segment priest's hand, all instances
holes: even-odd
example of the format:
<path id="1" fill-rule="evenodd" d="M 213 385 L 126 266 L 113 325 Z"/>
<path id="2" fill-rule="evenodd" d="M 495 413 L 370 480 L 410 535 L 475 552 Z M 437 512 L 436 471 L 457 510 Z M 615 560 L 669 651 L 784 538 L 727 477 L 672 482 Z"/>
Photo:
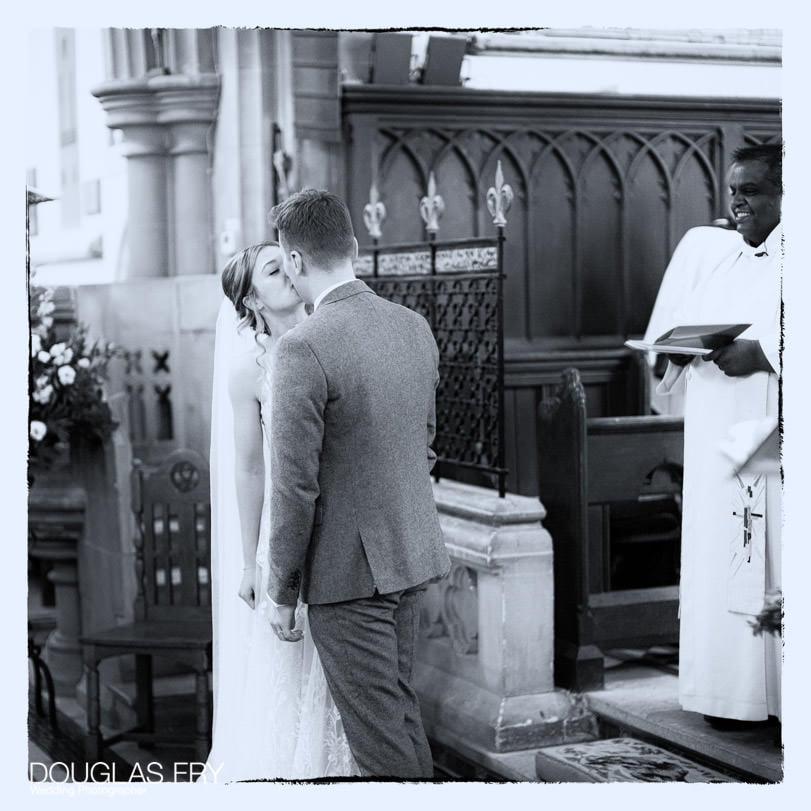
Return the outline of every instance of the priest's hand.
<path id="1" fill-rule="evenodd" d="M 683 367 L 689 364 L 693 360 L 695 356 L 690 354 L 668 354 L 667 356 L 668 360 L 678 366 Z"/>
<path id="2" fill-rule="evenodd" d="M 728 345 L 703 356 L 703 361 L 713 361 L 725 375 L 733 377 L 744 376 L 760 371 L 772 372 L 773 370 L 763 351 L 759 342 L 755 340 L 737 339 Z"/>

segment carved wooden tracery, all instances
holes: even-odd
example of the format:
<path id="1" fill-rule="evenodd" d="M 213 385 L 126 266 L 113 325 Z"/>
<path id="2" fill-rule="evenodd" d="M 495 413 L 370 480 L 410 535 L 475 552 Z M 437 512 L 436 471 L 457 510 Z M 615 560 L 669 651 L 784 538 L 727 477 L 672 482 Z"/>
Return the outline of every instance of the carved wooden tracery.
<path id="1" fill-rule="evenodd" d="M 433 173 L 445 203 L 439 238 L 462 238 L 486 235 L 492 227 L 484 199 L 499 160 L 515 196 L 507 234 L 505 269 L 506 338 L 532 341 L 629 335 L 643 332 L 667 260 L 686 229 L 726 215 L 725 171 L 732 147 L 780 138 L 778 103 L 759 101 L 730 103 L 713 100 L 622 99 L 576 96 L 501 95 L 483 92 L 432 94 L 409 91 L 386 94 L 354 89 L 345 91 L 345 119 L 350 140 L 350 197 L 353 215 L 359 219 L 368 197 L 367 173 L 353 171 L 370 165 L 388 214 L 381 241 L 386 244 L 424 239 L 423 225 L 413 216 Z"/>
<path id="2" fill-rule="evenodd" d="M 665 269 L 674 247 L 688 229 L 727 216 L 726 166 L 737 146 L 780 140 L 780 103 L 775 100 L 742 100 L 596 96 L 429 89 L 385 90 L 369 87 L 344 87 L 343 103 L 349 202 L 354 221 L 360 225 L 373 180 L 387 213 L 379 244 L 424 241 L 427 233 L 416 213 L 432 172 L 445 205 L 437 238 L 443 240 L 490 235 L 493 228 L 485 197 L 499 162 L 513 194 L 504 247 L 505 462 L 508 491 L 537 495 L 536 414 L 538 403 L 554 388 L 563 368 L 574 365 L 582 370 L 590 417 L 642 414 L 648 400 L 623 340 L 644 331 Z"/>

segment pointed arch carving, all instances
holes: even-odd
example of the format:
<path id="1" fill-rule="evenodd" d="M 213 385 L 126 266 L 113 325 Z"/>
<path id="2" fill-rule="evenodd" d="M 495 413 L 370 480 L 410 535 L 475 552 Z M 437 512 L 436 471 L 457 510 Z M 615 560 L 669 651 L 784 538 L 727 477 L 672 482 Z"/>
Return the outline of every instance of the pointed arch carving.
<path id="1" fill-rule="evenodd" d="M 406 173 L 409 200 L 419 177 L 425 188 L 429 172 L 451 158 L 455 187 L 478 205 L 478 236 L 492 235 L 493 228 L 484 200 L 497 159 L 516 194 L 505 229 L 504 255 L 506 466 L 511 470 L 506 489 L 528 495 L 538 495 L 535 450 L 537 406 L 575 355 L 589 368 L 589 382 L 584 381 L 591 417 L 637 413 L 643 396 L 633 387 L 631 368 L 621 346 L 625 338 L 643 330 L 668 259 L 686 230 L 726 214 L 724 171 L 736 146 L 778 141 L 781 137 L 780 102 L 762 100 L 634 98 L 564 94 L 514 94 L 476 90 L 384 89 L 345 86 L 343 98 L 350 166 L 368 167 L 373 154 L 382 199 L 402 197 L 404 184 L 395 174 Z M 347 177 L 351 211 L 362 210 L 369 198 L 369 173 Z M 403 241 L 390 219 L 383 230 L 384 243 Z M 453 217 L 440 224 L 440 238 L 453 239 Z M 438 174 L 439 191 L 448 207 L 455 206 Z"/>
<path id="2" fill-rule="evenodd" d="M 720 176 L 730 150 L 740 143 L 758 143 L 780 137 L 779 103 L 736 101 L 707 105 L 706 100 L 531 95 L 468 91 L 451 94 L 354 88 L 345 90 L 345 116 L 351 125 L 354 98 L 367 124 L 364 131 L 374 133 L 381 197 L 397 194 L 398 179 L 390 174 L 396 156 L 403 155 L 426 186 L 430 170 L 434 170 L 447 208 L 455 205 L 442 187 L 441 168 L 453 155 L 456 192 L 471 196 L 477 230 L 483 236 L 491 226 L 483 203 L 496 160 L 506 161 L 516 198 L 506 229 L 509 264 L 505 292 L 507 337 L 525 341 L 598 340 L 614 334 L 619 345 L 630 327 L 645 319 L 637 314 L 629 321 L 630 307 L 652 308 L 656 285 L 664 268 L 650 265 L 650 260 L 663 263 L 686 229 L 724 214 L 723 187 Z M 597 318 L 589 310 L 598 300 L 618 314 L 614 321 Z M 369 143 L 350 146 L 364 156 L 375 151 Z M 542 274 L 559 274 L 562 284 L 545 284 Z M 629 297 L 628 290 L 644 290 L 641 302 Z M 445 239 L 470 235 L 440 230 Z M 396 242 L 399 236 L 390 227 L 384 238 Z M 366 202 L 367 188 L 358 190 L 359 201 Z M 641 226 L 639 216 L 655 218 Z M 595 183 L 603 185 L 595 199 Z"/>

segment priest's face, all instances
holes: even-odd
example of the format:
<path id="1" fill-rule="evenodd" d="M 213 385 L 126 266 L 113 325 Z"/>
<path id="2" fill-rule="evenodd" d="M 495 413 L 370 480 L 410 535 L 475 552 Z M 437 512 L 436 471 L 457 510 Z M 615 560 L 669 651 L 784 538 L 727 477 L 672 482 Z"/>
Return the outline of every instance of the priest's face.
<path id="1" fill-rule="evenodd" d="M 760 160 L 751 160 L 733 164 L 729 175 L 730 209 L 738 231 L 749 244 L 755 246 L 760 245 L 779 222 L 781 215 L 781 189 L 775 185 L 770 177 L 768 166 Z"/>

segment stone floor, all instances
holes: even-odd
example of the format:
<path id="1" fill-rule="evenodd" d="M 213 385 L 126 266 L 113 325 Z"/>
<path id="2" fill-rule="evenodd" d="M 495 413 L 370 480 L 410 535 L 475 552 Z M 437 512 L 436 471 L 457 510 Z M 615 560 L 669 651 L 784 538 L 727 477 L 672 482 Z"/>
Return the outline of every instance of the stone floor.
<path id="1" fill-rule="evenodd" d="M 172 677 L 156 680 L 155 711 L 157 727 L 162 731 L 174 733 L 178 738 L 187 737 L 191 745 L 160 744 L 148 749 L 139 747 L 135 742 L 121 741 L 105 749 L 102 759 L 121 781 L 134 782 L 153 779 L 157 782 L 190 782 L 195 758 L 191 742 L 194 736 L 194 715 L 193 678 Z M 47 717 L 36 717 L 32 701 L 29 710 L 29 762 L 58 764 L 53 778 L 61 781 L 62 763 L 84 773 L 84 761 L 82 736 L 86 726 L 85 709 L 77 699 L 70 697 L 57 697 L 59 731 L 50 729 Z M 114 731 L 102 725 L 102 734 L 109 737 Z M 37 767 L 33 779 L 45 771 Z M 100 778 L 104 769 L 99 767 Z"/>
<path id="2" fill-rule="evenodd" d="M 677 701 L 677 676 L 666 662 L 635 656 L 632 651 L 625 659 L 608 660 L 605 689 L 586 694 L 590 705 L 599 718 L 602 738 L 629 737 L 661 747 L 696 764 L 719 772 L 734 782 L 780 783 L 782 777 L 782 749 L 775 743 L 776 727 L 767 723 L 745 731 L 723 732 L 711 729 L 698 714 L 681 711 Z M 60 733 L 49 730 L 47 718 L 37 718 L 31 707 L 29 762 L 50 764 L 62 762 L 82 769 L 81 736 L 85 723 L 84 709 L 77 699 L 61 697 L 57 701 L 60 723 Z M 447 765 L 451 760 L 438 756 L 437 778 L 459 777 L 475 780 L 538 781 L 536 758 L 541 749 L 502 754 L 476 750 L 460 740 L 453 742 L 453 757 L 468 767 L 455 770 Z M 120 742 L 105 753 L 105 760 L 116 768 L 119 781 L 141 772 L 148 781 L 150 765 L 153 774 L 165 780 L 184 782 L 190 779 L 188 763 L 195 761 L 192 748 L 162 745 L 147 750 L 129 742 Z M 193 736 L 192 678 L 170 677 L 156 684 L 156 717 L 160 726 L 188 732 L 189 741 Z M 64 767 L 57 765 L 51 776 L 61 781 Z M 42 779 L 43 769 L 38 766 L 31 779 Z M 579 780 L 573 771 L 570 776 L 556 780 Z"/>
<path id="3" fill-rule="evenodd" d="M 741 731 L 719 731 L 709 726 L 700 714 L 684 711 L 678 706 L 678 675 L 665 669 L 637 663 L 631 656 L 625 663 L 607 669 L 605 689 L 587 694 L 590 707 L 599 715 L 605 733 L 613 729 L 656 743 L 748 782 L 781 782 L 783 774 L 783 751 L 778 741 L 780 729 L 776 723 L 766 722 Z"/>

